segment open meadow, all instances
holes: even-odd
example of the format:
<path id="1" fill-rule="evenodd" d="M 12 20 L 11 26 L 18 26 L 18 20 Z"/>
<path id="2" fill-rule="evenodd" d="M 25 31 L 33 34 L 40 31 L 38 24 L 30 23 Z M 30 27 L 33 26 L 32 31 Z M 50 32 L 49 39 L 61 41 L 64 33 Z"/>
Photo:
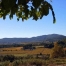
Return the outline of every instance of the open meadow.
<path id="1" fill-rule="evenodd" d="M 0 58 L 3 58 L 3 61 L 2 62 L 0 62 L 0 65 L 2 65 L 3 66 L 4 63 L 5 66 L 22 66 L 22 65 L 25 66 L 26 65 L 27 66 L 28 65 L 28 66 L 33 66 L 34 64 L 35 66 L 59 66 L 60 65 L 60 66 L 63 66 L 64 65 L 65 66 L 66 65 L 66 58 L 55 58 L 53 59 L 51 57 L 53 51 L 53 48 L 50 49 L 50 48 L 45 48 L 41 46 L 36 46 L 36 49 L 30 50 L 30 49 L 26 49 L 26 50 L 23 49 L 23 47 L 10 47 L 10 48 L 0 48 L 0 56 L 2 56 L 2 57 L 0 57 Z M 66 50 L 66 48 L 63 49 Z M 46 55 L 45 58 L 44 55 Z M 50 57 L 47 56 L 50 55 Z M 6 60 L 4 59 L 6 57 Z M 10 57 L 11 59 L 8 59 Z M 13 59 L 13 58 L 15 58 Z M 6 60 L 7 60 L 7 61 Z M 10 61 L 9 61 L 10 60 Z"/>
<path id="2" fill-rule="evenodd" d="M 50 54 L 50 57 L 53 51 L 53 48 L 49 49 L 51 48 L 45 48 L 37 46 L 37 48 L 32 50 L 28 49 L 24 50 L 23 47 L 17 47 L 5 48 L 0 48 L 0 55 L 9 55 L 7 54 L 12 55 L 18 56 L 29 55 L 33 55 L 42 53 L 43 54 Z M 63 49 L 66 50 L 66 48 Z"/>
<path id="3" fill-rule="evenodd" d="M 33 50 L 28 50 L 30 49 L 26 50 L 23 50 L 23 47 L 13 47 L 9 48 L 0 48 L 0 54 L 3 55 L 8 55 L 8 54 L 17 56 L 28 55 L 41 54 L 39 53 L 46 54 L 51 54 L 52 53 L 52 49 L 47 48 L 43 48 L 39 47 L 41 48 L 37 47 L 37 48 Z"/>

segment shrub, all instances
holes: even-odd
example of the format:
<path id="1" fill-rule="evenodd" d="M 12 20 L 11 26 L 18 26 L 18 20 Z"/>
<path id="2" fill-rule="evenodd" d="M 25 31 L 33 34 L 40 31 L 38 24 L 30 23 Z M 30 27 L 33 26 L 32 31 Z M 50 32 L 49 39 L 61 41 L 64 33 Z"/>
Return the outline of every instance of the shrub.
<path id="1" fill-rule="evenodd" d="M 10 62 L 9 61 L 5 61 L 5 62 L 0 63 L 0 66 L 9 66 Z"/>
<path id="2" fill-rule="evenodd" d="M 13 62 L 13 66 L 17 66 L 22 65 L 23 62 L 20 60 L 16 60 Z"/>
<path id="3" fill-rule="evenodd" d="M 13 62 L 15 58 L 15 56 L 13 55 L 6 55 L 3 57 L 3 61 L 8 61 Z"/>
<path id="4" fill-rule="evenodd" d="M 59 46 L 57 42 L 55 42 L 52 55 L 53 58 L 64 57 L 64 50 L 62 46 L 61 48 L 60 44 Z"/>

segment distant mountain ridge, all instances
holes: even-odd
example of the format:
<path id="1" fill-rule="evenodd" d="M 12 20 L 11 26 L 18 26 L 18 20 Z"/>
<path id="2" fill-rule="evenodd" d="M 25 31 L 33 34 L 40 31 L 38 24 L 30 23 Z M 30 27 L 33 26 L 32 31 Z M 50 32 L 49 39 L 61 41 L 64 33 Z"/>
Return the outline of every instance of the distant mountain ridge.
<path id="1" fill-rule="evenodd" d="M 3 43 L 1 44 L 6 43 L 21 43 L 24 42 L 22 43 L 27 42 L 37 42 L 50 41 L 56 41 L 61 40 L 66 38 L 66 36 L 57 34 L 50 34 L 48 35 L 44 35 L 35 37 L 29 38 L 6 38 L 0 39 L 0 44 Z"/>

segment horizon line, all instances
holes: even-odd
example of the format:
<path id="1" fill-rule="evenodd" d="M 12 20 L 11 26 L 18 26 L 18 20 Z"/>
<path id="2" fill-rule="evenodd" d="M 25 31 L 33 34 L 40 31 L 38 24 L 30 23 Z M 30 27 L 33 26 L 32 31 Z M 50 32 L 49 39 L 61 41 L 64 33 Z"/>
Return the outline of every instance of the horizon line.
<path id="1" fill-rule="evenodd" d="M 36 37 L 43 36 L 45 35 L 38 35 L 38 36 L 26 37 L 8 37 L 0 38 L 0 39 L 11 38 L 31 38 Z M 45 34 L 46 35 L 51 35 L 56 34 L 57 35 L 61 35 L 66 36 L 66 35 L 60 34 L 53 33 L 53 34 Z"/>

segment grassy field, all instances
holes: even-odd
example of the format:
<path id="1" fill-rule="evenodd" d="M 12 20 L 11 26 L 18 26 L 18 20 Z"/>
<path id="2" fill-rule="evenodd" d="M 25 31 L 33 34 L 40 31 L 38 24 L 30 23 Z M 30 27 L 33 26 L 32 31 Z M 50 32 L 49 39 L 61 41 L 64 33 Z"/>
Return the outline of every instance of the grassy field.
<path id="1" fill-rule="evenodd" d="M 23 50 L 23 47 L 17 47 L 5 48 L 0 48 L 0 55 L 5 55 L 9 54 L 12 55 L 10 54 L 17 56 L 32 55 L 37 54 L 43 53 L 41 54 L 50 54 L 50 57 L 53 51 L 53 49 L 46 48 L 40 47 L 38 46 L 36 49 L 32 50 Z M 66 48 L 63 49 L 66 50 Z"/>
<path id="2" fill-rule="evenodd" d="M 27 57 L 31 57 L 27 55 L 32 55 L 32 56 L 36 54 L 39 54 L 42 53 L 42 54 L 50 54 L 50 57 L 53 51 L 53 49 L 49 49 L 49 48 L 43 48 L 43 47 L 37 46 L 36 49 L 33 50 L 23 50 L 23 47 L 0 48 L 0 55 L 13 55 L 19 57 L 19 56 L 24 57 L 24 59 L 18 60 L 19 63 L 19 65 L 20 63 L 32 63 L 33 62 L 39 63 L 39 62 L 42 63 L 44 65 L 46 64 L 47 66 L 56 66 L 57 65 L 57 66 L 60 65 L 60 66 L 63 66 L 65 64 L 65 66 L 66 66 L 66 58 L 55 58 L 55 59 L 53 59 L 51 58 L 51 59 L 47 59 L 46 61 L 45 59 L 40 59 L 40 58 L 37 59 L 37 58 L 35 58 L 33 57 L 33 58 L 29 58 L 27 59 Z M 14 63 L 15 64 L 16 60 L 13 63 L 10 63 L 11 62 L 5 61 L 5 62 L 0 62 L 1 66 L 2 64 L 6 64 L 6 62 L 8 62 L 9 66 L 13 66 L 9 64 L 13 64 Z M 66 50 L 66 48 L 63 49 Z M 7 66 L 7 65 L 6 66 Z M 15 65 L 16 66 L 16 65 Z"/>
<path id="3" fill-rule="evenodd" d="M 23 50 L 23 48 L 21 47 L 13 47 L 11 48 L 0 48 L 0 54 L 3 55 L 11 54 L 17 56 L 28 55 L 41 54 L 39 53 L 46 54 L 51 54 L 52 53 L 52 49 L 44 48 L 39 47 L 33 50 Z"/>

